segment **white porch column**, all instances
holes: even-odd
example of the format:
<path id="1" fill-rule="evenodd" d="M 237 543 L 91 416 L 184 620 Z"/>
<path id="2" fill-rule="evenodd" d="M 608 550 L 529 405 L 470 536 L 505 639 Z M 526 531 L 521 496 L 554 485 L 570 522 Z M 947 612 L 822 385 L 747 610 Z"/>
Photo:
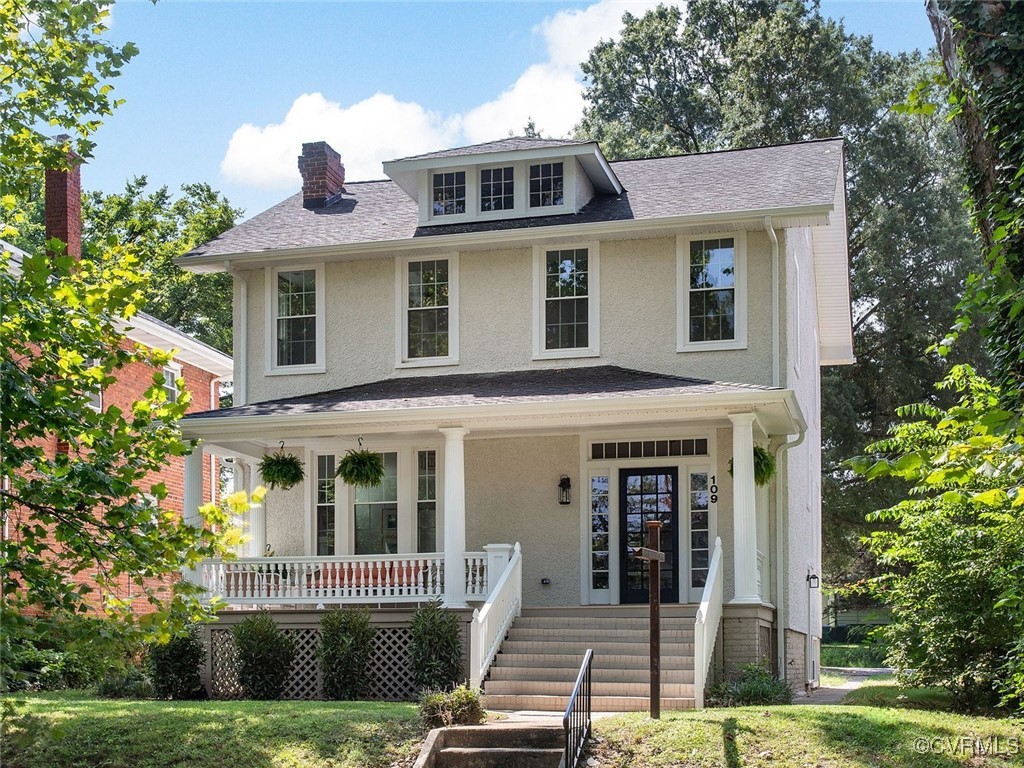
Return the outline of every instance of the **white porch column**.
<path id="1" fill-rule="evenodd" d="M 203 502 L 203 482 L 204 458 L 202 445 L 198 444 L 191 453 L 185 456 L 184 463 L 183 514 L 183 523 L 197 528 L 203 525 L 199 510 Z M 193 583 L 199 583 L 199 575 L 195 569 L 187 568 L 182 568 L 182 576 L 184 580 Z"/>
<path id="2" fill-rule="evenodd" d="M 753 455 L 753 426 L 756 416 L 750 413 L 729 415 L 733 428 L 733 550 L 735 585 L 735 595 L 731 603 L 760 603 L 757 587 L 757 528 Z"/>
<path id="3" fill-rule="evenodd" d="M 265 501 L 258 504 L 252 504 L 250 497 L 250 512 L 249 511 L 252 557 L 260 557 L 264 555 L 267 544 L 266 535 L 266 514 Z M 249 480 L 248 491 L 250 496 L 263 482 L 256 463 L 248 463 Z"/>
<path id="4" fill-rule="evenodd" d="M 465 596 L 465 574 L 464 555 L 466 547 L 465 540 L 465 485 L 464 438 L 468 430 L 461 427 L 440 429 L 444 437 L 444 484 L 443 489 L 444 507 L 444 605 L 450 608 L 467 607 Z"/>

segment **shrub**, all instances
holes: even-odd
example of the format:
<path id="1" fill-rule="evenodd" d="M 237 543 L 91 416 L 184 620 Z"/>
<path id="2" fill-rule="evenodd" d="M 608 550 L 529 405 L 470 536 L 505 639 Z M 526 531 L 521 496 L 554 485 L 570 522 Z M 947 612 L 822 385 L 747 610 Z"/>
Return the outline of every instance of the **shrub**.
<path id="1" fill-rule="evenodd" d="M 237 665 L 238 680 L 247 698 L 265 700 L 281 698 L 295 655 L 294 642 L 279 627 L 267 611 L 262 611 L 239 622 L 233 629 L 233 636 L 237 654 Z"/>
<path id="2" fill-rule="evenodd" d="M 193 627 L 180 634 L 173 637 L 165 644 L 152 644 L 149 650 L 147 665 L 155 694 L 158 698 L 177 699 L 192 699 L 205 698 L 205 691 L 201 683 L 199 670 L 204 658 L 204 648 L 199 638 L 197 630 Z"/>
<path id="3" fill-rule="evenodd" d="M 422 693 L 420 701 L 420 717 L 426 728 L 448 727 L 455 725 L 469 725 L 481 723 L 485 717 L 480 690 L 462 684 L 449 691 L 426 690 Z"/>
<path id="4" fill-rule="evenodd" d="M 410 657 L 414 681 L 419 689 L 432 689 L 445 690 L 453 688 L 464 676 L 462 639 L 458 615 L 443 608 L 435 601 L 416 609 L 411 624 L 411 636 Z"/>
<path id="5" fill-rule="evenodd" d="M 737 672 L 726 676 L 724 680 L 712 686 L 708 691 L 707 702 L 709 706 L 719 706 L 723 707 L 776 704 L 790 704 L 793 697 L 792 691 L 786 682 L 776 677 L 769 667 L 759 664 L 742 665 Z"/>
<path id="6" fill-rule="evenodd" d="M 154 697 L 154 686 L 142 670 L 137 667 L 131 666 L 119 671 L 110 673 L 101 680 L 97 687 L 97 695 L 104 698 L 117 699 L 142 699 Z"/>
<path id="7" fill-rule="evenodd" d="M 329 699 L 348 700 L 359 699 L 366 695 L 369 685 L 367 670 L 373 649 L 375 630 L 370 621 L 370 611 L 366 608 L 349 608 L 329 611 L 323 615 L 320 624 L 321 633 L 318 654 L 322 676 L 324 696 Z"/>

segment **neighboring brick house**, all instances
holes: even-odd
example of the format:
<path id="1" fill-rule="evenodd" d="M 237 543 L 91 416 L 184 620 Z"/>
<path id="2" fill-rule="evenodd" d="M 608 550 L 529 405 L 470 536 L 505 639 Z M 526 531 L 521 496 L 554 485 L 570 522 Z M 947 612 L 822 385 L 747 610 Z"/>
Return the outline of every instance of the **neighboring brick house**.
<path id="1" fill-rule="evenodd" d="M 796 689 L 816 685 L 820 628 L 820 366 L 853 363 L 843 141 L 836 139 L 703 154 L 608 162 L 594 142 L 512 138 L 386 162 L 382 181 L 347 182 L 339 154 L 323 142 L 302 145 L 302 191 L 177 260 L 194 271 L 227 271 L 234 277 L 235 406 L 185 418 L 182 428 L 212 453 L 235 458 L 256 484 L 259 461 L 283 442 L 306 466 L 305 483 L 271 492 L 251 514 L 252 558 L 203 564 L 202 583 L 233 606 L 310 607 L 349 603 L 402 606 L 438 597 L 470 623 L 470 680 L 483 684 L 490 707 L 563 708 L 584 648 L 595 649 L 595 708 L 645 708 L 647 565 L 634 555 L 649 520 L 662 521 L 663 696 L 667 707 L 700 706 L 709 669 L 769 659 Z M 350 487 L 335 475 L 342 456 L 359 445 L 384 455 L 385 481 L 373 489 Z M 755 483 L 755 456 L 774 455 L 779 473 L 765 485 Z M 258 558 L 268 543 L 277 557 Z"/>
<path id="2" fill-rule="evenodd" d="M 144 313 L 139 313 L 126 329 L 125 348 L 135 343 L 174 353 L 173 360 L 163 369 L 169 393 L 175 396 L 181 387 L 192 396 L 186 412 L 208 411 L 219 407 L 220 385 L 232 379 L 232 361 L 230 357 L 161 321 Z M 58 238 L 67 244 L 69 253 L 77 258 L 81 257 L 80 170 L 77 166 L 69 171 L 47 171 L 45 198 L 46 239 Z M 132 363 L 119 370 L 116 382 L 97 393 L 93 403 L 99 409 L 116 405 L 126 412 L 153 384 L 154 368 L 144 363 Z M 185 506 L 184 457 L 168 457 L 164 468 L 150 476 L 151 483 L 163 482 L 169 491 L 164 506 L 181 514 Z M 219 472 L 216 458 L 210 456 L 203 464 L 200 503 L 216 499 Z M 138 598 L 141 590 L 125 577 L 120 582 L 118 597 L 133 599 L 133 606 L 139 613 L 153 610 L 147 600 Z M 18 269 L 25 253 L 0 240 L 0 249 L 11 254 L 12 269 Z M 44 445 L 48 455 L 69 451 L 67 444 L 52 438 Z M 94 575 L 94 571 L 85 571 L 74 576 L 77 583 L 87 583 Z"/>

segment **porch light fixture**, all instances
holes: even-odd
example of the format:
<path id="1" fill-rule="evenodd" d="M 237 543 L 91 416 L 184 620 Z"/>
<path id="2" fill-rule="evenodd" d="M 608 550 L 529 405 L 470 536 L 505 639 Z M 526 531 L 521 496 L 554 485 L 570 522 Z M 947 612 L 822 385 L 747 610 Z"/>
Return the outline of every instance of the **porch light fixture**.
<path id="1" fill-rule="evenodd" d="M 568 475 L 562 474 L 558 483 L 558 501 L 560 505 L 569 505 L 571 502 L 571 481 Z"/>
<path id="2" fill-rule="evenodd" d="M 812 573 L 807 575 L 807 579 L 810 589 L 815 589 L 819 588 L 820 584 L 820 580 L 818 575 Z"/>

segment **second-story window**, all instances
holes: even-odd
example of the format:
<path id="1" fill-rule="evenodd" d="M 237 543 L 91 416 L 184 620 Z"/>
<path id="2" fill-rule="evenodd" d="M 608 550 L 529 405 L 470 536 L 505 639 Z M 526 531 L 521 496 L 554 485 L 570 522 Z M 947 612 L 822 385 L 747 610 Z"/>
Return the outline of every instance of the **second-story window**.
<path id="1" fill-rule="evenodd" d="M 178 379 L 181 375 L 181 370 L 174 363 L 163 367 L 162 373 L 164 377 L 164 381 L 163 388 L 166 394 L 169 403 L 174 403 L 177 399 L 179 395 Z"/>
<path id="2" fill-rule="evenodd" d="M 514 166 L 482 169 L 480 173 L 480 208 L 481 212 L 512 210 L 514 206 Z"/>
<path id="3" fill-rule="evenodd" d="M 398 263 L 399 295 L 399 352 L 396 363 L 398 367 L 453 364 L 457 362 L 458 336 L 458 257 L 456 253 L 442 257 L 400 259 Z"/>
<path id="4" fill-rule="evenodd" d="M 323 372 L 325 353 L 325 325 L 324 266 L 297 268 L 273 268 L 267 270 L 267 303 L 270 309 L 267 313 L 267 372 L 273 374 Z"/>
<path id="5" fill-rule="evenodd" d="M 597 243 L 583 247 L 548 249 L 537 249 L 535 253 L 536 278 L 539 283 L 535 325 L 535 358 L 592 356 L 598 354 L 598 262 Z"/>
<path id="6" fill-rule="evenodd" d="M 745 259 L 745 237 L 743 232 L 731 235 L 690 238 L 680 238 L 677 268 L 679 272 L 678 351 L 737 349 L 746 347 L 745 288 L 744 281 Z"/>
<path id="7" fill-rule="evenodd" d="M 466 212 L 466 171 L 432 173 L 432 212 L 434 216 L 462 214 Z"/>
<path id="8" fill-rule="evenodd" d="M 564 204 L 564 166 L 562 162 L 531 164 L 529 171 L 529 207 L 534 208 L 539 207 L 560 206 Z"/>

